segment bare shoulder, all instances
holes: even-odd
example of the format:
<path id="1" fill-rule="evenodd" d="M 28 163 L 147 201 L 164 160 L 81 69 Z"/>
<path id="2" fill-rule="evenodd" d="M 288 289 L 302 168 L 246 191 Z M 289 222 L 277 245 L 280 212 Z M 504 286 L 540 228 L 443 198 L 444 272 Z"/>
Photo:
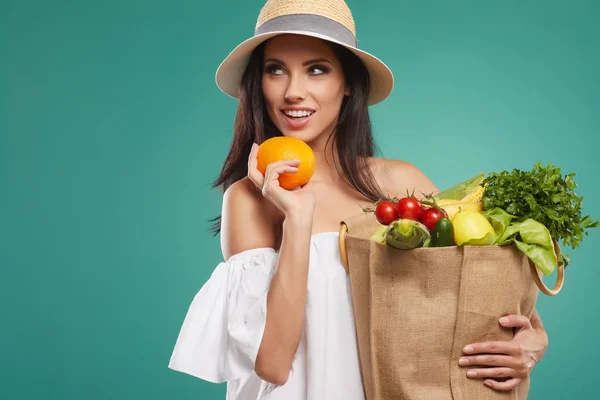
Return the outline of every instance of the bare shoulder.
<path id="1" fill-rule="evenodd" d="M 256 248 L 274 248 L 276 244 L 276 232 L 274 228 L 273 218 L 263 196 L 256 188 L 250 179 L 246 177 L 231 185 L 225 192 L 223 198 L 221 226 L 221 247 L 224 259 L 227 260 L 233 255 Z"/>
<path id="2" fill-rule="evenodd" d="M 390 192 L 391 197 L 401 197 L 405 195 L 407 191 L 412 193 L 414 189 L 415 196 L 422 197 L 423 193 L 427 194 L 440 192 L 433 182 L 415 165 L 406 161 L 374 157 L 369 159 L 374 174 L 380 186 Z"/>

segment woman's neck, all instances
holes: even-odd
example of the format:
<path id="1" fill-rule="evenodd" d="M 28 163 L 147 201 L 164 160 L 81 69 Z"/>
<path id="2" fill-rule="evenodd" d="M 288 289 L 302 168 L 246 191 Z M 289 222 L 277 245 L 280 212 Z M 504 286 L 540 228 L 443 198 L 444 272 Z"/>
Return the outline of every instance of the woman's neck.
<path id="1" fill-rule="evenodd" d="M 312 179 L 313 182 L 320 182 L 328 184 L 337 184 L 341 180 L 341 176 L 336 167 L 340 164 L 337 152 L 334 146 L 334 141 L 332 137 L 326 145 L 315 147 L 313 150 L 316 159 L 315 168 Z"/>

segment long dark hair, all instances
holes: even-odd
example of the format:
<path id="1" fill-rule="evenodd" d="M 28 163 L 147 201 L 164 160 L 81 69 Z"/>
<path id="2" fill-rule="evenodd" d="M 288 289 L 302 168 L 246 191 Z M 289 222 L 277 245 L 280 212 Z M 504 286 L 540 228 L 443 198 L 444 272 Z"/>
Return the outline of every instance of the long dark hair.
<path id="1" fill-rule="evenodd" d="M 375 179 L 368 163 L 368 157 L 373 157 L 379 150 L 374 141 L 367 101 L 370 85 L 369 74 L 362 60 L 348 49 L 335 43 L 325 42 L 332 47 L 342 66 L 346 85 L 351 88 L 351 94 L 343 99 L 336 130 L 336 135 L 332 135 L 339 159 L 339 166 L 336 165 L 349 185 L 371 201 L 376 201 L 385 197 Z M 274 125 L 267 113 L 262 93 L 261 84 L 263 70 L 264 42 L 254 50 L 242 77 L 239 94 L 239 103 L 234 125 L 234 131 L 230 149 L 218 178 L 213 183 L 212 188 L 220 187 L 224 192 L 231 185 L 247 176 L 247 161 L 253 142 L 260 143 L 274 136 L 282 136 L 281 132 Z M 211 230 L 215 235 L 220 232 L 221 215 L 211 220 L 213 224 Z"/>

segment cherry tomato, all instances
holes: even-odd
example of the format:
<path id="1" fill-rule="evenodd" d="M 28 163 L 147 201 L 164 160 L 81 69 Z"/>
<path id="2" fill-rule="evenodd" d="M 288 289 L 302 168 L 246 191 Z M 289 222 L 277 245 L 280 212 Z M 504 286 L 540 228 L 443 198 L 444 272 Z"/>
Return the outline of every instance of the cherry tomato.
<path id="1" fill-rule="evenodd" d="M 388 225 L 395 220 L 399 218 L 396 207 L 393 203 L 386 201 L 381 201 L 377 206 L 375 211 L 375 215 L 379 223 L 384 225 Z"/>
<path id="2" fill-rule="evenodd" d="M 419 200 L 413 197 L 406 197 L 399 200 L 396 207 L 399 217 L 405 219 L 409 219 L 419 221 L 424 211 L 424 207 Z"/>
<path id="3" fill-rule="evenodd" d="M 420 221 L 422 223 L 431 231 L 433 230 L 438 220 L 446 216 L 439 210 L 433 207 L 427 209 L 424 211 Z"/>

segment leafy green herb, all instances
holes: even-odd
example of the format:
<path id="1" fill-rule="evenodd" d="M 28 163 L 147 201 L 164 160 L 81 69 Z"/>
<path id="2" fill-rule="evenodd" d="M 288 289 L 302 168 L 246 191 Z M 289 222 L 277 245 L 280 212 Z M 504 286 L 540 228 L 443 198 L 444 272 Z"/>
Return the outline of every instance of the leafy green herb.
<path id="1" fill-rule="evenodd" d="M 497 173 L 491 173 L 483 180 L 484 190 L 482 201 L 484 208 L 488 210 L 498 207 L 513 215 L 518 219 L 514 222 L 522 222 L 528 219 L 532 219 L 544 225 L 548 230 L 552 238 L 557 241 L 562 240 L 564 244 L 574 249 L 578 247 L 583 238 L 583 234 L 588 235 L 590 229 L 600 226 L 600 221 L 595 221 L 588 215 L 582 216 L 582 205 L 583 197 L 578 197 L 574 190 L 577 186 L 574 180 L 575 172 L 562 177 L 560 169 L 550 164 L 545 167 L 539 162 L 534 164 L 534 168 L 528 172 L 513 168 L 513 172 L 504 171 Z M 562 261 L 568 263 L 568 258 L 564 257 Z"/>
<path id="2" fill-rule="evenodd" d="M 526 219 L 522 222 L 513 222 L 516 218 L 500 208 L 497 207 L 490 210 L 487 210 L 482 213 L 490 222 L 494 228 L 496 235 L 495 245 L 505 245 L 514 243 L 519 250 L 527 255 L 530 260 L 546 275 L 551 274 L 556 267 L 557 260 L 551 236 L 547 228 L 542 224 L 532 219 Z"/>

